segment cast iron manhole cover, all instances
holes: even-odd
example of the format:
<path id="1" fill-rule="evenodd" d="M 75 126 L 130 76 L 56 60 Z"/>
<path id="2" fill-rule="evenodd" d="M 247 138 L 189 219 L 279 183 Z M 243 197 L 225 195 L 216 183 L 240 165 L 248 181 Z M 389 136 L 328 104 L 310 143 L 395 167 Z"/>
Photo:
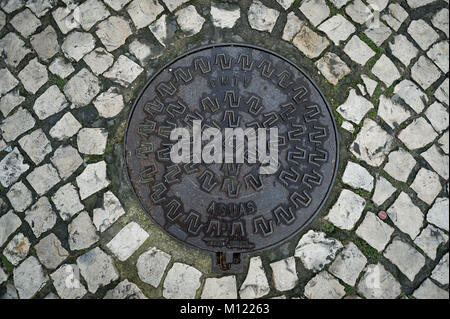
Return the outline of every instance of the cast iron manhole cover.
<path id="1" fill-rule="evenodd" d="M 154 221 L 167 233 L 186 244 L 213 253 L 213 271 L 242 272 L 242 255 L 265 249 L 280 243 L 294 235 L 306 226 L 319 211 L 331 189 L 337 168 L 338 154 L 338 136 L 331 110 L 321 92 L 299 68 L 284 58 L 270 51 L 255 46 L 236 44 L 221 44 L 199 48 L 176 58 L 153 76 L 135 102 L 129 118 L 125 139 L 125 154 L 128 177 L 142 207 Z M 267 140 L 270 128 L 278 128 L 278 168 L 274 174 L 260 174 L 260 162 L 248 163 L 249 152 L 245 152 L 245 163 L 206 163 L 192 155 L 189 163 L 174 163 L 170 154 L 172 147 L 178 141 L 169 139 L 173 128 L 185 128 L 193 133 L 194 120 L 201 121 L 202 131 L 212 127 L 221 130 L 228 128 L 267 129 Z M 194 153 L 193 136 L 187 146 Z M 226 138 L 221 144 L 225 150 Z"/>

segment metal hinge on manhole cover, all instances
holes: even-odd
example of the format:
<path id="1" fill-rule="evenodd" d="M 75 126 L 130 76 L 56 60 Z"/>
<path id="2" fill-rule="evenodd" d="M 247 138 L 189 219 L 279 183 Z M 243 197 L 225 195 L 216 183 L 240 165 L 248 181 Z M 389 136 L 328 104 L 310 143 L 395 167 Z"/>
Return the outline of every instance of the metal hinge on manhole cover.
<path id="1" fill-rule="evenodd" d="M 338 151 L 338 136 L 331 110 L 321 92 L 299 68 L 284 58 L 268 50 L 249 45 L 235 44 L 219 44 L 196 49 L 177 58 L 155 74 L 137 99 L 129 117 L 125 140 L 125 155 L 127 172 L 132 187 L 143 209 L 166 233 L 188 245 L 213 253 L 213 270 L 217 272 L 243 272 L 243 256 L 276 245 L 293 236 L 308 224 L 319 211 L 331 189 L 337 169 Z"/>

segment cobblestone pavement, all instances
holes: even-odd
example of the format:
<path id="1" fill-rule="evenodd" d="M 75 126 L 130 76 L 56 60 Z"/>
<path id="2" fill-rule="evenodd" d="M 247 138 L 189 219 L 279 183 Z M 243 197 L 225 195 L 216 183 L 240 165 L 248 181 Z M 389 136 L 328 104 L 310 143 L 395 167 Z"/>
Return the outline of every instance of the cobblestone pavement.
<path id="1" fill-rule="evenodd" d="M 0 298 L 378 298 L 449 298 L 449 195 L 448 191 L 449 169 L 449 13 L 447 0 L 246 0 L 242 1 L 170 0 L 0 0 Z M 334 190 L 320 215 L 305 231 L 281 246 L 253 256 L 247 261 L 245 274 L 219 276 L 212 273 L 210 256 L 172 240 L 154 225 L 138 205 L 125 178 L 122 141 L 127 118 L 134 99 L 152 74 L 170 60 L 193 47 L 217 42 L 243 42 L 266 47 L 290 59 L 308 73 L 322 90 L 332 106 L 339 126 L 341 163 Z"/>

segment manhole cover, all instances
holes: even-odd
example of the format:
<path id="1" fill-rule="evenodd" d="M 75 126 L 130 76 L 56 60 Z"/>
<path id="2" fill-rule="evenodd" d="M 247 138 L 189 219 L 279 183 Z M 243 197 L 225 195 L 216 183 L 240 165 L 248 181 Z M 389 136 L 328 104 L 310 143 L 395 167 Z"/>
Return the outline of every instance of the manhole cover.
<path id="1" fill-rule="evenodd" d="M 188 245 L 211 252 L 214 256 L 213 271 L 242 272 L 242 255 L 265 249 L 280 243 L 296 234 L 310 222 L 318 212 L 330 192 L 336 171 L 338 156 L 338 137 L 331 110 L 320 91 L 300 69 L 286 59 L 270 51 L 253 46 L 237 44 L 223 44 L 199 48 L 177 58 L 154 75 L 136 101 L 129 118 L 125 141 L 125 154 L 128 177 L 142 207 L 165 232 Z M 261 168 L 271 163 L 249 162 L 252 149 L 244 147 L 244 163 L 239 162 L 237 153 L 223 163 L 205 163 L 202 153 L 195 153 L 199 146 L 204 153 L 208 140 L 194 142 L 199 126 L 203 134 L 209 127 L 221 132 L 227 129 L 263 129 L 267 131 L 266 154 L 269 154 L 269 146 L 277 144 L 270 137 L 270 128 L 278 128 L 278 167 L 275 172 L 262 174 Z M 185 128 L 191 135 L 185 144 L 191 155 L 187 162 L 172 161 L 171 151 L 178 140 L 170 139 L 173 128 Z M 222 146 L 223 157 L 230 139 L 223 138 L 217 146 Z M 229 149 L 236 151 L 238 144 L 232 139 Z M 218 154 L 209 147 L 209 154 Z"/>

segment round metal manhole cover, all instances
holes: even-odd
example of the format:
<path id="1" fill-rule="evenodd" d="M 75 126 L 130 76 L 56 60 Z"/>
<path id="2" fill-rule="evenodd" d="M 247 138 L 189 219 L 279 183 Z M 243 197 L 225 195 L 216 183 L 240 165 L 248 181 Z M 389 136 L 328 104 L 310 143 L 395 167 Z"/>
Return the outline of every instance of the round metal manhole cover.
<path id="1" fill-rule="evenodd" d="M 234 270 L 239 271 L 240 255 L 262 250 L 280 243 L 296 234 L 308 224 L 319 211 L 331 189 L 337 168 L 338 152 L 338 137 L 332 112 L 321 92 L 303 71 L 286 59 L 270 51 L 258 47 L 238 44 L 222 44 L 199 48 L 175 59 L 154 75 L 135 102 L 129 118 L 125 139 L 125 158 L 129 181 L 143 209 L 167 233 L 186 244 L 211 252 L 215 257 L 214 269 L 218 271 Z M 262 172 L 262 167 L 270 166 L 271 162 L 250 161 L 249 157 L 253 150 L 244 146 L 244 163 L 240 162 L 236 150 L 240 147 L 234 138 L 227 140 L 224 133 L 217 146 L 221 146 L 222 154 L 205 146 L 214 138 L 198 141 L 209 127 L 219 132 L 237 128 L 256 133 L 266 129 L 266 155 L 278 158 L 278 166 L 271 172 Z M 184 128 L 190 133 L 189 142 L 183 144 L 191 153 L 189 161 L 173 161 L 170 153 L 178 142 L 170 136 L 175 128 Z M 204 162 L 204 152 L 221 157 L 222 162 Z M 278 129 L 276 143 L 271 139 L 270 128 Z M 277 145 L 277 154 L 269 154 L 270 145 Z M 226 161 L 225 157 L 227 149 L 236 151 Z M 261 150 L 257 147 L 256 158 Z"/>

